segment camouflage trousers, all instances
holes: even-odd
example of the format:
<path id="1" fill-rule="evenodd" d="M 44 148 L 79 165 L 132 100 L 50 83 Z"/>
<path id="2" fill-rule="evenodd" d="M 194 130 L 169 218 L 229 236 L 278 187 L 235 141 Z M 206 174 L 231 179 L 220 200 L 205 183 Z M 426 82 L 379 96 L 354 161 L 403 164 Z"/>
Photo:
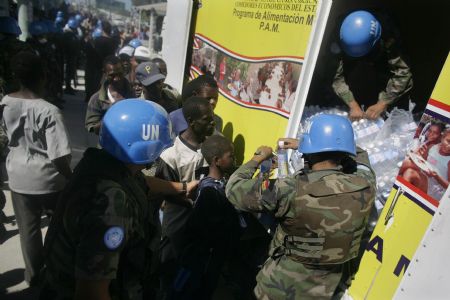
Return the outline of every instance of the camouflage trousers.
<path id="1" fill-rule="evenodd" d="M 340 265 L 336 266 L 333 270 L 324 270 L 307 268 L 304 264 L 294 261 L 284 255 L 277 259 L 269 258 L 265 263 L 263 267 L 257 276 L 257 285 L 254 290 L 255 295 L 257 299 L 268 300 L 276 300 L 281 299 L 285 300 L 304 299 L 331 299 L 336 288 L 342 276 L 342 272 L 336 270 L 341 270 Z"/>

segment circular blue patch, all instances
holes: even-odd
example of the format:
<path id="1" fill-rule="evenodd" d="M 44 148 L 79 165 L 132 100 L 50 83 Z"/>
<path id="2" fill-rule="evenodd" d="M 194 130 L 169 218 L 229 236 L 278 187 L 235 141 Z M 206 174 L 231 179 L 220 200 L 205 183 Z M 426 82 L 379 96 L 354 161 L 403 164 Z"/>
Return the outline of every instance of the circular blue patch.
<path id="1" fill-rule="evenodd" d="M 115 226 L 110 228 L 105 232 L 104 237 L 104 242 L 106 247 L 111 250 L 117 249 L 122 243 L 124 238 L 124 232 L 122 228 L 120 227 Z"/>

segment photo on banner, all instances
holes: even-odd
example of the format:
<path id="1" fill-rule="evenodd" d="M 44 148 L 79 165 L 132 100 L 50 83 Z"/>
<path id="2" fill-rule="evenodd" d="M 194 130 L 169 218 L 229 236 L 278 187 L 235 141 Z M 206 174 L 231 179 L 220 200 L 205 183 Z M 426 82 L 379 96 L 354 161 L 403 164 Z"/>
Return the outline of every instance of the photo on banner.
<path id="1" fill-rule="evenodd" d="M 215 78 L 223 95 L 232 101 L 262 109 L 266 108 L 275 109 L 283 116 L 288 116 L 295 100 L 295 96 L 302 65 L 294 62 L 286 61 L 246 62 L 222 52 L 197 37 L 194 39 L 194 48 L 192 60 L 192 69 L 199 74 L 209 74 Z"/>
<path id="2" fill-rule="evenodd" d="M 226 1 L 203 0 L 196 14 L 190 73 L 191 78 L 204 74 L 212 74 L 218 83 L 220 95 L 215 113 L 223 119 L 224 128 L 222 134 L 234 142 L 238 164 L 250 158 L 257 147 L 263 144 L 275 147 L 278 138 L 284 136 L 296 99 L 299 81 L 303 68 L 306 52 L 318 6 L 318 1 L 314 0 L 307 3 L 300 3 L 254 0 Z"/>
<path id="3" fill-rule="evenodd" d="M 405 184 L 431 202 L 440 201 L 448 186 L 449 178 L 450 148 L 450 126 L 447 122 L 447 118 L 437 114 L 432 115 L 425 113 L 422 117 L 419 124 L 410 150 L 400 169 L 399 175 Z"/>

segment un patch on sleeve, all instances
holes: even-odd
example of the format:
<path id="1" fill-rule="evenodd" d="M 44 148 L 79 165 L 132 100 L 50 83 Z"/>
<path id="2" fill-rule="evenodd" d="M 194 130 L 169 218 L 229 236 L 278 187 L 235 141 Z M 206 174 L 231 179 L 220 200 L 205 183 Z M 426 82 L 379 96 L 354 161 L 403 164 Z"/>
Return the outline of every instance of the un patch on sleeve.
<path id="1" fill-rule="evenodd" d="M 111 227 L 105 232 L 104 237 L 104 243 L 107 248 L 111 250 L 115 250 L 116 249 L 122 244 L 124 237 L 124 232 L 122 228 L 117 226 L 113 226 L 115 227 Z"/>

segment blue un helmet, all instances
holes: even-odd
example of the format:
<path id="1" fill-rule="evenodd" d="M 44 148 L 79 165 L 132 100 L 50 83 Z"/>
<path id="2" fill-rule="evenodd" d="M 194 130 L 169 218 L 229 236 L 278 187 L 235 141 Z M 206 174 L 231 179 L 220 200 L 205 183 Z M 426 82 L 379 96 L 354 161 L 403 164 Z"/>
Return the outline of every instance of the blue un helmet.
<path id="1" fill-rule="evenodd" d="M 163 150 L 169 147 L 173 144 L 172 126 L 167 113 L 160 105 L 150 101 L 139 99 L 127 99 L 116 103 L 108 109 L 103 119 L 99 137 L 99 141 L 102 148 L 117 159 L 125 163 L 143 165 L 151 163 L 157 159 Z"/>
<path id="2" fill-rule="evenodd" d="M 313 117 L 307 127 L 305 132 L 302 137 L 298 151 L 301 153 L 306 154 L 335 151 L 344 152 L 352 155 L 356 155 L 356 147 L 352 125 L 348 119 L 342 116 L 327 114 L 321 114 Z"/>
<path id="3" fill-rule="evenodd" d="M 77 29 L 78 25 L 78 23 L 74 18 L 70 18 L 67 23 L 67 26 L 71 29 Z"/>
<path id="4" fill-rule="evenodd" d="M 93 31 L 92 35 L 93 39 L 96 39 L 102 36 L 102 30 L 101 28 L 97 28 Z"/>
<path id="5" fill-rule="evenodd" d="M 81 23 L 83 19 L 83 16 L 80 14 L 76 14 L 75 16 L 75 20 L 79 23 Z"/>
<path id="6" fill-rule="evenodd" d="M 61 27 L 62 27 L 64 22 L 64 18 L 62 17 L 58 17 L 54 20 L 56 21 L 54 22 L 56 26 Z"/>
<path id="7" fill-rule="evenodd" d="M 64 13 L 62 11 L 58 11 L 56 15 L 57 18 L 60 18 L 58 17 L 63 18 L 64 17 Z"/>
<path id="8" fill-rule="evenodd" d="M 62 32 L 62 29 L 64 25 L 64 19 L 61 17 L 57 17 L 55 20 L 54 24 L 56 32 Z"/>
<path id="9" fill-rule="evenodd" d="M 48 28 L 46 24 L 42 21 L 34 21 L 29 24 L 29 33 L 33 36 L 40 36 L 48 33 Z"/>
<path id="10" fill-rule="evenodd" d="M 348 55 L 352 57 L 360 57 L 368 54 L 380 38 L 382 29 L 378 20 L 370 13 L 366 11 L 360 10 L 361 11 L 356 11 L 348 15 L 343 22 L 340 29 L 340 40 L 343 51 Z"/>
<path id="11" fill-rule="evenodd" d="M 17 36 L 19 36 L 22 32 L 17 22 L 14 18 L 10 17 L 0 17 L 0 32 L 5 34 L 9 34 Z"/>
<path id="12" fill-rule="evenodd" d="M 137 47 L 142 46 L 142 42 L 138 39 L 137 38 L 130 40 L 131 41 L 127 44 L 130 46 L 136 49 Z"/>

